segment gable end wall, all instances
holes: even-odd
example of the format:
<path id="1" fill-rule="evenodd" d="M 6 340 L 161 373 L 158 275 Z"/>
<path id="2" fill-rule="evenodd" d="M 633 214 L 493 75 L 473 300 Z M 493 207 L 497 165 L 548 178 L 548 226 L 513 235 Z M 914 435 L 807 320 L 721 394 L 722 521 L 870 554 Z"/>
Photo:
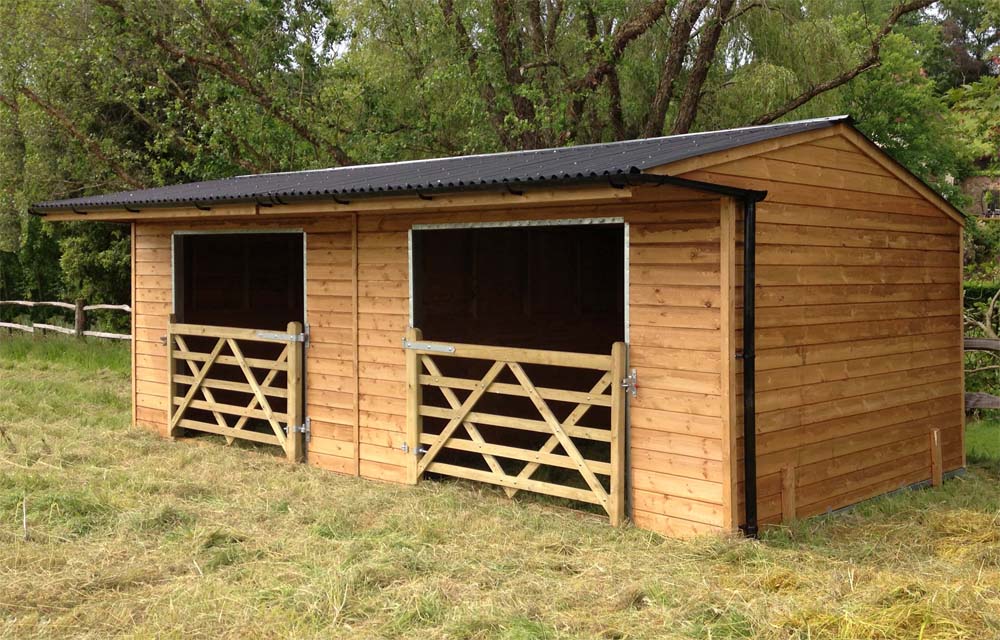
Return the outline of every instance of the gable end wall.
<path id="1" fill-rule="evenodd" d="M 685 173 L 686 178 L 768 191 L 767 199 L 757 206 L 757 426 L 759 509 L 762 522 L 776 522 L 794 515 L 782 512 L 782 474 L 794 481 L 794 506 L 783 509 L 800 518 L 842 507 L 931 478 L 930 430 L 941 429 L 945 471 L 964 467 L 961 296 L 961 226 L 863 152 L 844 136 L 836 135 Z"/>

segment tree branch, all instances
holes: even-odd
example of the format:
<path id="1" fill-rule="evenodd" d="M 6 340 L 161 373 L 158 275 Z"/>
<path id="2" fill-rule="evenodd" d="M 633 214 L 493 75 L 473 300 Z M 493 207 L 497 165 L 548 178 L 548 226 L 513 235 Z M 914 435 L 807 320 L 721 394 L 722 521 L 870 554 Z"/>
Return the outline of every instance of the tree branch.
<path id="1" fill-rule="evenodd" d="M 349 165 L 355 163 L 340 145 L 322 139 L 317 136 L 304 124 L 280 106 L 266 90 L 250 78 L 243 74 L 227 61 L 214 55 L 199 55 L 186 50 L 171 42 L 156 28 L 151 24 L 146 22 L 150 37 L 157 46 L 174 59 L 180 62 L 188 62 L 211 70 L 252 96 L 266 111 L 290 127 L 296 134 L 315 148 L 325 150 L 339 165 Z M 118 0 L 97 0 L 98 3 L 114 11 L 122 18 L 130 18 L 129 13 Z"/>
<path id="2" fill-rule="evenodd" d="M 446 23 L 452 28 L 459 51 L 465 58 L 468 69 L 473 82 L 479 85 L 480 94 L 489 115 L 492 126 L 503 144 L 509 150 L 512 146 L 513 142 L 505 128 L 503 117 L 496 109 L 496 89 L 488 79 L 479 79 L 479 55 L 461 18 L 455 10 L 453 0 L 439 0 L 439 5 Z"/>
<path id="3" fill-rule="evenodd" d="M 666 56 L 658 85 L 652 101 L 644 130 L 644 137 L 653 137 L 662 134 L 666 114 L 673 96 L 676 79 L 680 71 L 690 43 L 692 30 L 707 5 L 708 0 L 685 0 L 680 6 L 670 31 Z"/>
<path id="4" fill-rule="evenodd" d="M 718 0 L 711 21 L 707 26 L 707 31 L 702 34 L 695 59 L 684 90 L 672 130 L 672 134 L 683 134 L 689 131 L 697 115 L 699 105 L 702 98 L 702 90 L 715 56 L 723 29 L 734 6 L 736 0 Z"/>
<path id="5" fill-rule="evenodd" d="M 0 94 L 0 103 L 6 106 L 15 113 L 19 113 L 20 109 L 18 104 L 16 100 L 9 97 L 3 94 Z"/>
<path id="6" fill-rule="evenodd" d="M 873 40 L 866 56 L 854 67 L 843 72 L 830 80 L 811 86 L 800 94 L 779 107 L 754 119 L 750 124 L 755 125 L 768 124 L 805 104 L 819 95 L 843 85 L 867 70 L 877 67 L 880 63 L 880 48 L 884 40 L 902 16 L 923 9 L 932 4 L 937 0 L 914 0 L 914 1 L 898 5 L 893 10 Z"/>
<path id="7" fill-rule="evenodd" d="M 133 176 L 119 163 L 104 152 L 98 143 L 79 129 L 62 110 L 43 99 L 28 87 L 21 87 L 19 91 L 30 101 L 40 108 L 50 117 L 61 125 L 75 139 L 91 152 L 90 153 L 111 169 L 125 184 L 138 189 L 144 188 L 145 184 L 139 179 Z"/>

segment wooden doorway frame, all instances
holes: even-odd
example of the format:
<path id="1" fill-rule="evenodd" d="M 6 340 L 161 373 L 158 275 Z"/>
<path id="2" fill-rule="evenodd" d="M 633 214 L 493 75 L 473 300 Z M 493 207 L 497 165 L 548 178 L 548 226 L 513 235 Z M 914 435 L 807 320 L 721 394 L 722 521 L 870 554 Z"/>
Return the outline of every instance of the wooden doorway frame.
<path id="1" fill-rule="evenodd" d="M 414 232 L 463 229 L 494 229 L 530 227 L 622 225 L 624 248 L 621 268 L 623 276 L 623 364 L 623 370 L 627 372 L 631 371 L 629 362 L 630 330 L 630 225 L 624 216 L 553 219 L 522 219 L 498 221 L 412 224 L 407 234 L 408 272 L 409 329 L 414 330 L 415 314 L 414 259 Z M 631 425 L 629 394 L 623 394 L 624 422 L 622 430 L 623 464 L 624 470 L 622 484 L 623 497 L 622 504 L 623 517 L 632 518 L 630 423 Z M 611 384 L 615 387 L 621 384 L 622 380 L 613 380 Z"/>

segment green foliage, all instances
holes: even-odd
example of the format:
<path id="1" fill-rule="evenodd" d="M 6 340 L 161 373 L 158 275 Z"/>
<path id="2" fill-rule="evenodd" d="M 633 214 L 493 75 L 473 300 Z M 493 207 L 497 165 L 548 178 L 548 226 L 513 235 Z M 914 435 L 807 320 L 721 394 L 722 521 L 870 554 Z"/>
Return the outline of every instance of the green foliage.
<path id="1" fill-rule="evenodd" d="M 862 129 L 907 166 L 961 205 L 952 181 L 984 166 L 998 149 L 997 0 L 948 0 L 931 11 L 908 13 L 881 44 L 879 63 L 847 83 L 817 94 L 789 113 L 780 110 L 796 97 L 838 77 L 865 59 L 896 0 L 737 0 L 708 56 L 704 84 L 694 85 L 696 61 L 711 29 L 712 2 L 691 34 L 676 73 L 667 75 L 676 6 L 646 24 L 648 4 L 635 0 L 528 2 L 510 6 L 488 0 L 348 0 L 337 4 L 329 0 L 65 0 L 59 3 L 11 0 L 0 3 L 0 206 L 0 296 L 120 302 L 127 298 L 127 234 L 123 228 L 91 224 L 48 226 L 24 215 L 31 202 L 244 174 L 592 142 L 745 125 L 771 112 L 770 119 L 853 113 Z M 693 121 L 681 122 L 682 100 L 697 95 Z M 638 25 L 635 38 L 616 46 L 625 25 Z M 660 114 L 652 106 L 666 93 L 672 96 Z M 979 236 L 984 256 L 995 245 Z"/>

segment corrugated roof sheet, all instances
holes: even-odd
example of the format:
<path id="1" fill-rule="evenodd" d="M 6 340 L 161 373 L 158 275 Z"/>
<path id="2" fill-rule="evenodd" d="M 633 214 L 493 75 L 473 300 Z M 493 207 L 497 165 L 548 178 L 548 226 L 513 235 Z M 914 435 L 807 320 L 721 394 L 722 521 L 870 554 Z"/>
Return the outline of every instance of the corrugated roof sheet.
<path id="1" fill-rule="evenodd" d="M 58 210 L 85 210 L 115 208 L 137 208 L 182 205 L 209 205 L 229 202 L 384 195 L 418 191 L 459 190 L 508 184 L 514 187 L 532 184 L 592 180 L 641 172 L 654 167 L 698 156 L 849 121 L 848 115 L 768 125 L 628 141 L 557 148 L 332 168 L 328 169 L 254 175 L 37 203 L 31 209 L 39 213 Z"/>

